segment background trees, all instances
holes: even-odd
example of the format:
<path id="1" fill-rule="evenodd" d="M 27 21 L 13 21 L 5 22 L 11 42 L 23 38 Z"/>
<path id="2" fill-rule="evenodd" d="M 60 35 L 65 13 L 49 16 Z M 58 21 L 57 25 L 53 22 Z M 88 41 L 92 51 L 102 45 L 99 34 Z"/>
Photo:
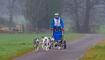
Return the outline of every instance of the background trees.
<path id="1" fill-rule="evenodd" d="M 25 16 L 33 26 L 34 27 L 36 28 L 37 31 L 37 28 L 38 30 L 45 29 L 49 27 L 49 23 L 50 19 L 53 15 L 55 12 L 59 12 L 59 1 L 57 0 L 27 0 L 26 2 L 26 6 L 25 6 L 26 8 L 25 12 Z M 38 28 L 39 28 L 41 29 L 39 29 Z"/>
<path id="2" fill-rule="evenodd" d="M 101 16 L 105 16 L 102 12 L 104 12 L 104 7 L 105 9 L 104 3 L 101 3 L 105 0 L 62 0 L 64 1 L 63 5 L 64 5 L 63 9 L 64 7 L 64 13 L 70 17 L 69 20 L 75 23 L 73 24 L 72 28 L 73 26 L 73 31 L 78 32 L 88 33 L 91 32 L 96 32 L 96 31 L 102 24 L 99 23 L 103 23 L 101 22 L 105 20 L 102 18 L 105 18 Z M 70 25 L 71 27 L 71 24 Z"/>
<path id="3" fill-rule="evenodd" d="M 47 29 L 49 26 L 50 17 L 51 18 L 52 18 L 54 13 L 57 12 L 59 12 L 64 19 L 65 21 L 65 26 L 66 24 L 65 28 L 66 30 L 71 32 L 86 33 L 96 32 L 100 30 L 101 27 L 105 26 L 105 0 L 60 0 L 62 1 L 58 0 L 0 0 L 0 5 L 1 3 L 0 7 L 1 11 L 0 12 L 0 17 L 5 18 L 8 22 L 9 20 L 9 25 L 13 26 L 15 24 L 21 24 L 25 25 L 29 24 L 32 28 L 31 31 L 40 30 L 40 31 L 47 30 Z M 27 29 L 26 30 L 31 28 L 27 27 Z M 18 23 L 19 22 L 21 23 Z"/>

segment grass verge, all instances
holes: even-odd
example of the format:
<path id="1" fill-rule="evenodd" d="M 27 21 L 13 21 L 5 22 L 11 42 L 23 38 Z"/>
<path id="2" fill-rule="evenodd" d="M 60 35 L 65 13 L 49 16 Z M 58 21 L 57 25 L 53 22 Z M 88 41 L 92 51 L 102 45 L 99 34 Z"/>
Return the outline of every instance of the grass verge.
<path id="1" fill-rule="evenodd" d="M 102 40 L 102 41 L 98 43 L 93 47 L 88 50 L 87 51 L 85 54 L 80 60 L 105 60 L 105 40 Z"/>

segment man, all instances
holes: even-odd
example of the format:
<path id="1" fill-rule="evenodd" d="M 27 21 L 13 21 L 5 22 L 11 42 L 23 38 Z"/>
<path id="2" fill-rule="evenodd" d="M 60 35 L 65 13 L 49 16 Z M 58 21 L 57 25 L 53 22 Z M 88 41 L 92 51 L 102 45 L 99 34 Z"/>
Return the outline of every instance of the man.
<path id="1" fill-rule="evenodd" d="M 52 18 L 50 24 L 50 28 L 53 32 L 53 37 L 56 42 L 64 40 L 63 39 L 62 33 L 63 35 L 62 31 L 64 31 L 64 20 L 60 17 L 59 13 L 55 13 L 54 16 L 53 20 Z"/>

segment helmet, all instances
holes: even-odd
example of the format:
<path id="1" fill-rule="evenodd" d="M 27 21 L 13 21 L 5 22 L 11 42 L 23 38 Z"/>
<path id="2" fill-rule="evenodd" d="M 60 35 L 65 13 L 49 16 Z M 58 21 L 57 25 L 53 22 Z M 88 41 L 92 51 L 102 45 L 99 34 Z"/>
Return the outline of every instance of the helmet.
<path id="1" fill-rule="evenodd" d="M 59 13 L 55 13 L 54 15 L 56 16 L 57 15 L 58 17 Z"/>

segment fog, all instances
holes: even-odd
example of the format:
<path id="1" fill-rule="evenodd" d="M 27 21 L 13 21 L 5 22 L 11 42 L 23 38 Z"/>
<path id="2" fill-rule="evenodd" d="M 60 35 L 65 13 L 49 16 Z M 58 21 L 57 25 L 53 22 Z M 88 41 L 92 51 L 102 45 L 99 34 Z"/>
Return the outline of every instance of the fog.
<path id="1" fill-rule="evenodd" d="M 27 25 L 27 24 L 31 26 L 31 28 L 27 27 L 26 26 L 26 30 L 36 31 L 35 30 L 35 28 L 38 28 L 40 30 L 44 30 L 48 28 L 49 28 L 49 22 L 50 18 L 53 18 L 53 14 L 56 12 L 59 12 L 64 20 L 65 22 L 65 30 L 71 32 L 87 33 L 91 33 L 92 31 L 92 33 L 101 32 L 100 29 L 104 30 L 104 28 L 102 29 L 101 27 L 105 26 L 105 0 L 61 0 L 63 1 L 54 0 L 53 1 L 45 0 L 41 1 L 43 0 L 0 0 L 0 18 L 9 22 L 8 24 L 7 22 L 7 26 L 10 27 L 12 27 L 16 25 L 21 24 L 25 26 Z M 1 20 L 0 22 L 2 22 Z M 41 22 L 43 23 L 40 23 Z"/>

